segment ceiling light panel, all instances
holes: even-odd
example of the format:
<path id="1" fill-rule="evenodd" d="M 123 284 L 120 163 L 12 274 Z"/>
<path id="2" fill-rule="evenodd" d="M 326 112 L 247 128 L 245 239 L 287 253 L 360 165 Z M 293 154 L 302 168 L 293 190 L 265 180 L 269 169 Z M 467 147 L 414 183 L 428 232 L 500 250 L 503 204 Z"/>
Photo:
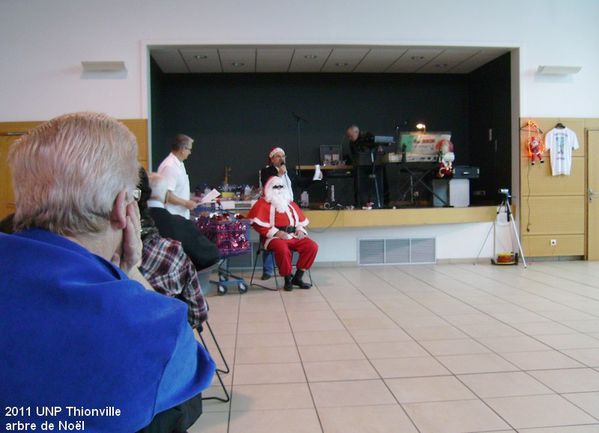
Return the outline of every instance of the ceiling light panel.
<path id="1" fill-rule="evenodd" d="M 300 49 L 295 49 L 289 70 L 289 72 L 319 72 L 329 56 L 332 52 L 332 48 L 298 48 Z"/>
<path id="2" fill-rule="evenodd" d="M 219 53 L 223 72 L 228 73 L 251 73 L 255 72 L 256 50 L 255 48 L 220 48 Z"/>
<path id="3" fill-rule="evenodd" d="M 191 73 L 220 73 L 222 71 L 217 48 L 190 49 L 187 48 L 179 50 Z"/>
<path id="4" fill-rule="evenodd" d="M 384 72 L 397 73 L 413 73 L 418 71 L 422 67 L 430 62 L 443 52 L 443 49 L 431 48 L 410 48 L 395 62 Z"/>
<path id="5" fill-rule="evenodd" d="M 487 63 L 508 52 L 507 49 L 501 48 L 479 48 L 477 52 L 472 56 L 460 63 L 453 67 L 451 71 L 453 73 L 469 73 L 477 69 Z"/>
<path id="6" fill-rule="evenodd" d="M 170 48 L 171 49 L 151 49 L 151 56 L 156 62 L 164 74 L 165 73 L 186 73 L 190 72 L 187 66 L 178 50 Z"/>
<path id="7" fill-rule="evenodd" d="M 367 73 L 375 73 L 385 71 L 408 50 L 404 48 L 399 47 L 395 48 L 372 48 L 357 66 L 354 70 L 354 72 Z"/>
<path id="8" fill-rule="evenodd" d="M 366 48 L 334 48 L 320 72 L 338 73 L 341 72 L 351 72 L 367 54 L 369 50 Z"/>
<path id="9" fill-rule="evenodd" d="M 291 60 L 293 56 L 293 48 L 257 48 L 256 68 L 256 72 L 263 73 L 276 73 L 287 72 L 290 66 Z"/>
<path id="10" fill-rule="evenodd" d="M 423 73 L 444 73 L 453 72 L 453 68 L 475 55 L 480 50 L 477 48 L 447 48 L 430 62 L 424 65 L 416 72 Z"/>

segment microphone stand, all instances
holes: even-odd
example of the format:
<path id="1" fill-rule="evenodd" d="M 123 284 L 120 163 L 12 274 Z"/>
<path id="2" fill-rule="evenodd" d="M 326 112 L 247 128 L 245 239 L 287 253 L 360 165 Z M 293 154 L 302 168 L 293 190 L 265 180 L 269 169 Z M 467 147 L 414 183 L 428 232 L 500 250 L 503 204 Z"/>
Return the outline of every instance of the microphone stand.
<path id="1" fill-rule="evenodd" d="M 374 184 L 376 203 L 378 209 L 382 208 L 381 204 L 381 200 L 376 172 L 376 164 L 375 151 L 376 149 L 373 145 L 370 149 L 370 155 L 372 166 L 372 171 L 369 176 Z"/>
<path id="2" fill-rule="evenodd" d="M 301 123 L 302 121 L 307 122 L 307 120 L 294 112 L 292 112 L 292 116 L 295 118 L 297 126 L 297 156 L 298 160 L 297 161 L 296 174 L 299 178 L 300 175 L 301 157 Z"/>

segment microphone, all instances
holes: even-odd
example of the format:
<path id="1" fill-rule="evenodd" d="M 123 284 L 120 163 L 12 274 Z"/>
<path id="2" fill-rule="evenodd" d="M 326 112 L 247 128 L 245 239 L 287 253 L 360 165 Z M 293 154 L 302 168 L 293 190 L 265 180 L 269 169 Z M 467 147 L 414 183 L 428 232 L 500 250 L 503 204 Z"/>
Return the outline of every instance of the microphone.
<path id="1" fill-rule="evenodd" d="M 303 121 L 307 123 L 308 123 L 307 119 L 306 119 L 300 115 L 299 115 L 294 112 L 292 112 L 292 116 L 298 121 Z"/>

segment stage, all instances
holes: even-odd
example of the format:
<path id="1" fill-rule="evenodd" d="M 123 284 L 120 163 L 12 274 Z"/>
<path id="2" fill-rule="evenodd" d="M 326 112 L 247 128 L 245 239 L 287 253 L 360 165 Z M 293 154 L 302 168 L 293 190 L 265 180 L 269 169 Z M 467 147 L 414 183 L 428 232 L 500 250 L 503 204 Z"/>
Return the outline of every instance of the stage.
<path id="1" fill-rule="evenodd" d="M 380 250 L 383 257 L 381 262 L 367 264 L 400 264 L 389 257 L 392 251 L 400 251 L 407 243 L 410 248 L 415 245 L 429 245 L 429 250 L 419 259 L 415 259 L 411 249 L 408 263 L 430 263 L 438 261 L 468 261 L 476 257 L 489 232 L 496 217 L 497 206 L 482 206 L 463 208 L 413 208 L 366 210 L 304 210 L 310 222 L 308 229 L 309 234 L 319 245 L 319 251 L 316 261 L 316 266 L 325 266 L 365 264 L 364 255 L 365 248 Z M 482 250 L 481 257 L 492 257 L 493 240 L 491 235 Z M 252 239 L 257 242 L 257 236 L 253 232 Z"/>
<path id="2" fill-rule="evenodd" d="M 315 266 L 341 266 L 361 264 L 384 265 L 444 262 L 472 262 L 481 250 L 481 258 L 489 258 L 493 256 L 493 237 L 488 235 L 496 218 L 497 206 L 482 206 L 462 208 L 414 208 L 359 210 L 304 210 L 310 222 L 308 229 L 309 234 L 320 246 Z M 236 258 L 233 265 L 244 268 L 253 266 L 254 252 L 251 258 Z M 252 229 L 252 240 L 257 246 L 258 236 Z M 498 237 L 505 237 L 502 226 L 498 230 Z"/>
<path id="3" fill-rule="evenodd" d="M 307 210 L 304 213 L 310 221 L 310 229 L 337 228 L 364 228 L 421 225 L 456 224 L 492 222 L 496 216 L 497 206 L 480 206 L 478 207 L 455 208 L 445 207 L 415 208 L 357 210 Z"/>

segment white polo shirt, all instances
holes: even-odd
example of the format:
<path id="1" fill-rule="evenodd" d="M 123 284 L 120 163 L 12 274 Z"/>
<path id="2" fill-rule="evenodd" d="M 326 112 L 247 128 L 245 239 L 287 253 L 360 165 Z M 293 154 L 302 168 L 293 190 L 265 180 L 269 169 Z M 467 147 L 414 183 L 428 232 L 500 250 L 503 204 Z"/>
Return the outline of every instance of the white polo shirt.
<path id="1" fill-rule="evenodd" d="M 178 197 L 186 200 L 190 200 L 190 188 L 189 179 L 183 162 L 178 159 L 172 152 L 163 160 L 158 169 L 158 173 L 167 179 L 168 189 Z M 190 218 L 190 211 L 186 207 L 169 203 L 165 203 L 165 207 L 170 213 L 183 216 L 188 219 Z"/>

